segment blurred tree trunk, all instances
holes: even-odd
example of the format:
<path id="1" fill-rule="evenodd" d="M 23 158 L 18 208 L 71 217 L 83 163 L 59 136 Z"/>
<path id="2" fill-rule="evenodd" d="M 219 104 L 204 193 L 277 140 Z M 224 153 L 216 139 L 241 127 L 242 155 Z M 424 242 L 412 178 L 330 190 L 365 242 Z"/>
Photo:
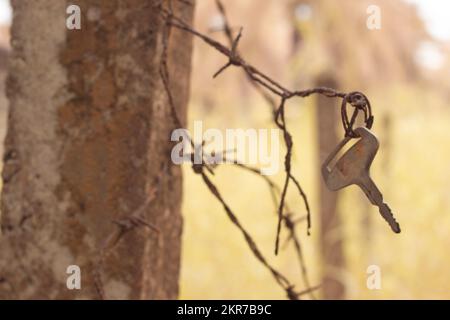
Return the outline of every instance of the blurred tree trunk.
<path id="1" fill-rule="evenodd" d="M 344 259 L 342 235 L 341 229 L 342 225 L 337 212 L 337 203 L 338 193 L 329 191 L 321 176 L 319 193 L 320 203 L 320 222 L 321 226 L 320 239 L 320 243 L 322 255 L 322 262 L 324 267 L 322 285 L 323 294 L 325 299 L 345 299 L 345 289 L 343 284 L 339 277 L 344 267 Z M 323 96 L 319 96 L 317 102 L 318 136 L 319 155 L 320 165 L 324 162 L 329 153 L 338 145 L 339 139 L 336 133 L 336 125 L 340 122 L 338 114 L 338 107 L 335 99 L 331 99 Z M 317 82 L 317 86 L 321 86 L 333 88 L 338 88 L 337 82 L 333 76 L 329 75 L 321 75 Z"/>
<path id="2" fill-rule="evenodd" d="M 165 92 L 159 74 L 163 22 L 156 7 L 158 0 L 103 1 L 77 0 L 82 12 L 82 30 L 65 29 L 67 1 L 46 0 L 12 1 L 14 12 L 12 35 L 13 48 L 7 89 L 10 107 L 4 158 L 2 206 L 2 236 L 0 244 L 0 298 L 34 298 L 45 299 L 100 298 L 94 279 L 97 270 L 101 274 L 105 298 L 161 299 L 178 297 L 178 290 L 182 221 L 180 212 L 181 190 L 181 170 L 170 162 L 170 133 L 173 128 Z M 175 102 L 181 119 L 185 122 L 188 96 L 191 52 L 191 37 L 174 30 L 170 38 L 169 66 Z M 150 229 L 138 227 L 125 234 L 106 257 L 101 269 L 98 263 L 99 251 L 107 238 L 119 228 L 112 220 L 127 218 L 148 200 L 151 190 L 156 190 L 156 199 L 143 211 L 143 218 L 160 230 L 159 236 Z M 68 265 L 78 265 L 81 269 L 81 290 L 67 290 Z M 194 7 L 174 0 L 175 13 L 187 21 L 191 21 Z"/>

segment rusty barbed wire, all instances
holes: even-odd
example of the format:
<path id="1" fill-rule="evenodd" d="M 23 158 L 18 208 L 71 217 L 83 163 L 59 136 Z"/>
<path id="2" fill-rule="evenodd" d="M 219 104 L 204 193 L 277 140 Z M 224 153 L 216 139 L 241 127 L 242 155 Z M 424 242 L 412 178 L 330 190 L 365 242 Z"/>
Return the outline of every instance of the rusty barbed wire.
<path id="1" fill-rule="evenodd" d="M 293 211 L 289 207 L 286 202 L 285 207 L 287 212 L 283 217 L 283 221 L 286 228 L 289 234 L 286 240 L 286 245 L 291 241 L 293 242 L 296 253 L 298 259 L 300 270 L 306 289 L 310 289 L 311 287 L 307 269 L 300 240 L 295 228 L 297 224 L 308 218 L 306 216 L 295 219 Z M 260 177 L 265 180 L 269 188 L 273 203 L 276 209 L 278 208 L 278 198 L 281 193 L 279 186 L 270 178 L 268 176 L 261 173 L 260 169 L 251 167 L 236 161 L 233 164 L 239 168 L 252 173 Z M 315 299 L 315 297 L 312 290 L 307 292 L 312 299 Z"/>
<path id="2" fill-rule="evenodd" d="M 287 213 L 286 215 L 279 217 L 279 228 L 281 228 L 281 221 L 283 221 L 290 234 L 289 238 L 293 240 L 299 260 L 300 266 L 304 281 L 307 287 L 310 287 L 299 239 L 295 232 L 295 224 L 290 219 L 290 217 Z M 228 41 L 231 48 L 238 54 L 239 54 L 236 43 L 240 38 L 242 34 L 242 29 L 239 29 L 239 36 L 234 41 L 232 28 L 227 15 L 225 7 L 220 0 L 215 0 L 216 6 L 223 19 L 223 31 Z M 276 102 L 271 97 L 266 95 L 266 92 L 262 91 L 260 87 L 253 81 L 248 81 L 262 96 L 271 107 L 273 112 L 277 109 Z M 291 175 L 304 201 L 307 212 L 307 216 L 308 230 L 311 225 L 310 211 L 307 197 L 297 180 Z M 269 185 L 272 194 L 274 183 L 266 176 L 262 175 L 259 171 L 259 175 L 263 177 Z M 247 166 L 240 164 L 240 167 L 251 171 L 257 174 L 256 170 L 252 169 Z M 283 195 L 280 203 L 286 207 L 285 202 L 285 198 L 286 194 Z M 248 79 L 251 80 L 251 77 L 246 73 Z M 314 298 L 314 297 L 311 292 L 311 297 Z M 278 248 L 278 244 L 276 244 L 276 248 Z M 292 152 L 289 149 L 288 152 Z M 276 201 L 274 205 L 277 205 Z"/>
<path id="3" fill-rule="evenodd" d="M 269 264 L 258 248 L 254 240 L 239 221 L 237 217 L 228 205 L 213 182 L 207 174 L 214 174 L 214 169 L 204 161 L 200 164 L 192 164 L 192 168 L 195 173 L 201 176 L 208 189 L 222 205 L 230 220 L 242 233 L 249 247 L 255 256 L 271 273 L 277 282 L 285 291 L 289 299 L 298 299 L 305 294 L 311 294 L 321 286 L 310 287 L 299 239 L 295 232 L 296 221 L 294 221 L 286 203 L 286 198 L 290 182 L 292 182 L 303 200 L 306 212 L 307 234 L 310 235 L 311 223 L 311 212 L 307 196 L 299 182 L 292 173 L 291 163 L 293 146 L 293 140 L 285 119 L 285 106 L 289 100 L 296 97 L 303 98 L 316 94 L 332 98 L 339 98 L 343 99 L 342 114 L 342 120 L 346 135 L 352 134 L 355 121 L 360 110 L 364 112 L 366 126 L 371 126 L 373 122 L 369 101 L 362 93 L 354 92 L 349 94 L 325 87 L 319 87 L 310 89 L 293 91 L 289 90 L 279 83 L 244 60 L 238 50 L 239 41 L 242 37 L 242 27 L 235 38 L 227 18 L 225 8 L 220 0 L 216 0 L 216 4 L 224 20 L 223 31 L 228 40 L 230 48 L 196 30 L 173 13 L 172 0 L 169 0 L 167 8 L 162 3 L 158 5 L 164 24 L 163 37 L 162 41 L 163 45 L 160 67 L 160 74 L 168 99 L 172 120 L 177 129 L 183 127 L 177 112 L 170 86 L 170 82 L 167 59 L 168 55 L 168 40 L 173 27 L 186 32 L 200 39 L 228 58 L 228 62 L 214 73 L 213 78 L 217 77 L 231 67 L 242 68 L 250 82 L 272 108 L 274 124 L 282 131 L 286 150 L 284 165 L 285 173 L 284 185 L 279 194 L 280 200 L 276 201 L 277 197 L 275 185 L 270 179 L 265 179 L 271 189 L 272 198 L 277 205 L 278 222 L 276 231 L 275 254 L 279 252 L 281 228 L 283 222 L 289 233 L 288 239 L 293 241 L 298 257 L 306 289 L 297 293 L 287 278 Z M 346 105 L 348 101 L 355 109 L 350 121 L 348 119 Z M 244 165 L 235 163 L 235 165 L 258 174 L 257 169 L 252 169 Z M 192 5 L 188 0 L 178 0 L 181 4 Z M 191 146 L 196 150 L 196 146 L 190 137 L 188 137 Z M 279 104 L 271 95 L 279 97 Z"/>
<path id="4" fill-rule="evenodd" d="M 151 231 L 159 237 L 160 232 L 159 228 L 145 220 L 145 213 L 148 208 L 155 200 L 161 184 L 161 180 L 164 174 L 166 174 L 167 166 L 165 166 L 158 175 L 150 188 L 149 186 L 149 191 L 143 204 L 127 216 L 112 221 L 116 227 L 113 231 L 104 241 L 101 245 L 98 251 L 98 257 L 93 267 L 93 272 L 94 286 L 101 301 L 106 299 L 101 272 L 101 268 L 103 267 L 105 259 L 112 251 L 126 234 L 140 227 L 144 227 Z"/>

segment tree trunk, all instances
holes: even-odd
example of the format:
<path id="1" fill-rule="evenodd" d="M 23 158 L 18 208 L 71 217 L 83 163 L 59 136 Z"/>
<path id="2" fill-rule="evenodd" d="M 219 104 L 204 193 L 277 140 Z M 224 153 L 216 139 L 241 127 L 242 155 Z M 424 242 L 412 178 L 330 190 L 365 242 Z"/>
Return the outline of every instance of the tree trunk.
<path id="1" fill-rule="evenodd" d="M 0 138 L 5 136 L 6 127 L 7 101 L 5 93 L 5 82 L 7 71 L 8 58 L 9 54 L 9 49 L 4 47 L 2 44 L 2 36 L 0 33 Z M 3 154 L 3 143 L 0 146 L 0 154 Z M 1 218 L 1 211 L 0 216 Z M 1 33 L 1 28 L 0 31 Z"/>
<path id="2" fill-rule="evenodd" d="M 2 233 L 0 248 L 0 298 L 13 299 L 89 299 L 93 298 L 156 299 L 176 298 L 178 293 L 182 220 L 180 212 L 181 192 L 181 170 L 170 162 L 170 133 L 174 129 L 166 96 L 159 74 L 164 23 L 156 6 L 159 0 L 78 0 L 82 15 L 82 30 L 66 30 L 66 9 L 70 2 L 47 0 L 17 0 L 13 3 L 12 52 L 7 90 L 10 106 L 3 168 Z M 191 37 L 173 30 L 169 44 L 169 66 L 174 97 L 180 119 L 185 122 L 188 97 L 191 50 Z M 100 253 L 109 237 L 121 228 L 112 222 L 130 217 L 139 208 L 144 208 L 142 218 L 160 231 L 140 226 L 126 232 L 105 256 L 102 264 Z M 81 290 L 69 290 L 66 285 L 68 265 L 78 265 L 81 270 Z M 174 0 L 175 13 L 186 21 L 192 21 L 193 6 Z M 153 191 L 157 196 L 148 206 L 144 206 Z"/>
<path id="3" fill-rule="evenodd" d="M 322 261 L 324 268 L 322 286 L 324 299 L 341 299 L 345 298 L 345 289 L 340 277 L 341 272 L 344 267 L 344 258 L 341 227 L 341 222 L 337 213 L 337 203 L 338 193 L 329 191 L 321 177 L 319 194 L 320 202 L 320 220 L 321 226 L 320 239 L 320 243 L 322 255 Z M 320 165 L 324 162 L 329 153 L 336 147 L 339 142 L 336 132 L 336 126 L 339 122 L 338 109 L 334 100 L 323 96 L 319 96 L 317 103 L 318 134 L 319 144 L 319 153 Z M 333 77 L 324 75 L 318 79 L 318 86 L 334 88 L 338 87 L 336 81 Z"/>

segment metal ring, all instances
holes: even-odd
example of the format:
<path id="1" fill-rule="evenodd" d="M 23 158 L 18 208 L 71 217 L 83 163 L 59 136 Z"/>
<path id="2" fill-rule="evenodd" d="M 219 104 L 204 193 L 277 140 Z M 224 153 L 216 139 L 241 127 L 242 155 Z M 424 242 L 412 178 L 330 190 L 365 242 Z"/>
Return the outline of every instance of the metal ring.
<path id="1" fill-rule="evenodd" d="M 345 132 L 346 137 L 356 138 L 359 136 L 354 132 L 353 127 L 360 111 L 364 112 L 364 124 L 367 129 L 371 129 L 373 125 L 374 118 L 372 114 L 372 109 L 369 101 L 363 93 L 359 92 L 351 92 L 346 95 L 342 100 L 341 111 L 342 122 Z M 347 107 L 347 103 L 351 104 L 354 108 L 354 110 L 351 119 L 349 120 Z"/>

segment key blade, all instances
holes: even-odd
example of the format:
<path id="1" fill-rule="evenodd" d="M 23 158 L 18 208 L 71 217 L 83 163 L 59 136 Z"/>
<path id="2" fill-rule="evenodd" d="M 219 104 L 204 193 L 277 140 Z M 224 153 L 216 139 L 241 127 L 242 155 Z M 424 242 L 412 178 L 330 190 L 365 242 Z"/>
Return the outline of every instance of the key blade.
<path id="1" fill-rule="evenodd" d="M 373 205 L 378 206 L 378 204 L 383 202 L 383 197 L 380 191 L 375 184 L 367 172 L 365 173 L 359 177 L 359 181 L 356 183 L 361 189 L 365 194 L 369 200 Z"/>
<path id="2" fill-rule="evenodd" d="M 372 204 L 378 207 L 381 215 L 387 222 L 390 226 L 393 232 L 400 233 L 401 231 L 399 223 L 396 220 L 391 210 L 388 205 L 384 202 L 382 194 L 376 185 L 368 174 L 361 177 L 360 182 L 357 183 L 364 192 Z"/>

